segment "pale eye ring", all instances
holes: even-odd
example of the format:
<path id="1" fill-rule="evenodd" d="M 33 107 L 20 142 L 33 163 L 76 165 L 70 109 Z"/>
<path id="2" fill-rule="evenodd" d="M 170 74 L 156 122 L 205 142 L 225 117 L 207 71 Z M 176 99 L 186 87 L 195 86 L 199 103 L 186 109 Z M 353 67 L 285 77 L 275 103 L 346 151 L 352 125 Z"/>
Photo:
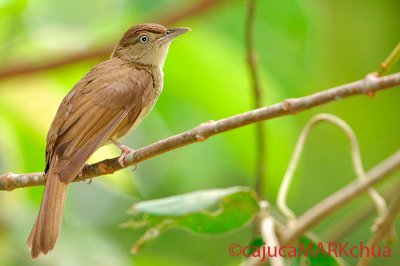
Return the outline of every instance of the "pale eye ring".
<path id="1" fill-rule="evenodd" d="M 146 35 L 141 35 L 139 38 L 140 42 L 143 43 L 147 43 L 149 41 L 149 37 Z"/>

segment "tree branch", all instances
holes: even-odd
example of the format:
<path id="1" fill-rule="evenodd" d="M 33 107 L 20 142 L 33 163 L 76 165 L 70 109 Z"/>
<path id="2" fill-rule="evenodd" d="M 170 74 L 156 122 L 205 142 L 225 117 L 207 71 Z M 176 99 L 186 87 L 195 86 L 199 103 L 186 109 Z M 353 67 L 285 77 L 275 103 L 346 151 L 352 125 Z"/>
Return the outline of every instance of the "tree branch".
<path id="1" fill-rule="evenodd" d="M 337 242 L 341 240 L 350 234 L 364 222 L 370 218 L 370 217 L 376 213 L 375 205 L 368 204 L 362 208 L 358 208 L 350 213 L 344 217 L 341 217 L 341 221 L 337 225 L 337 226 L 332 228 L 331 230 L 324 234 L 323 239 L 329 241 Z M 399 193 L 399 188 L 396 186 L 391 186 L 391 187 L 383 190 L 382 194 L 387 202 L 389 202 L 395 198 Z M 341 226 L 344 222 L 347 226 Z"/>
<path id="2" fill-rule="evenodd" d="M 354 181 L 348 185 L 333 194 L 310 209 L 296 220 L 293 226 L 281 234 L 280 241 L 281 245 L 288 245 L 293 242 L 305 232 L 312 228 L 327 216 L 347 203 L 358 196 L 373 185 L 380 181 L 399 168 L 400 168 L 400 150 L 399 150 L 371 170 L 367 174 L 367 179 Z"/>
<path id="3" fill-rule="evenodd" d="M 48 70 L 76 63 L 87 60 L 99 58 L 107 58 L 111 53 L 114 47 L 114 44 L 109 44 L 96 49 L 89 49 L 89 50 L 67 56 L 54 61 L 42 64 L 40 62 L 23 65 L 17 65 L 8 67 L 4 69 L 0 69 L 0 80 L 22 75 L 30 74 Z M 193 4 L 179 10 L 173 9 L 171 13 L 163 15 L 158 18 L 150 18 L 149 21 L 157 22 L 163 25 L 170 25 L 187 18 L 198 15 L 228 0 L 199 0 Z M 162 10 L 162 14 L 166 13 Z"/>
<path id="4" fill-rule="evenodd" d="M 123 168 L 136 164 L 172 150 L 197 142 L 201 142 L 212 136 L 251 124 L 270 119 L 296 113 L 324 104 L 341 99 L 356 95 L 373 93 L 381 90 L 400 85 L 400 73 L 396 73 L 391 75 L 370 80 L 361 80 L 299 98 L 287 99 L 282 102 L 270 106 L 249 111 L 220 120 L 204 123 L 195 128 L 159 141 L 138 150 L 127 156 L 124 161 L 125 167 L 120 166 L 118 158 L 109 159 L 90 165 L 84 167 L 80 176 L 73 181 L 80 181 L 103 175 L 110 174 Z M 45 181 L 43 173 L 25 174 L 9 174 L 0 176 L 0 190 L 12 190 L 16 188 L 28 187 L 38 185 L 43 185 Z"/>

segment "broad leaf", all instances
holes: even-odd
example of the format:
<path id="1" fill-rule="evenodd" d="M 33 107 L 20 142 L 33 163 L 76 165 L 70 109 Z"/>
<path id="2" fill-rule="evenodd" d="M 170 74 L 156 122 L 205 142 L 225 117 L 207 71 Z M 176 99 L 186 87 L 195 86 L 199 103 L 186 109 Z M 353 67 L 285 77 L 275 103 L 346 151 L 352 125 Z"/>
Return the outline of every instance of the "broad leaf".
<path id="1" fill-rule="evenodd" d="M 162 232 L 172 227 L 181 227 L 197 233 L 210 234 L 215 234 L 227 232 L 241 227 L 249 222 L 259 209 L 255 193 L 252 189 L 245 187 L 234 187 L 225 189 L 216 189 L 200 191 L 185 194 L 166 198 L 141 202 L 133 205 L 130 213 L 134 219 L 124 224 L 125 227 L 138 228 L 146 226 L 149 227 L 142 237 L 137 241 L 131 251 L 137 253 L 143 246 L 159 236 Z"/>

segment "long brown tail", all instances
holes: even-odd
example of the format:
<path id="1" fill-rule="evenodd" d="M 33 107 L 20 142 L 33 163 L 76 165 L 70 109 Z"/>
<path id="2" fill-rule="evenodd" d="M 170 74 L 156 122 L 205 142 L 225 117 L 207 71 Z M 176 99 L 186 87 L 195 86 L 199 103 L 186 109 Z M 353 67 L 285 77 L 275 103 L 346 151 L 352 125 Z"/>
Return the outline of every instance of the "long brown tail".
<path id="1" fill-rule="evenodd" d="M 53 249 L 60 232 L 64 208 L 64 205 L 67 188 L 67 184 L 60 181 L 57 174 L 56 176 L 54 173 L 55 164 L 49 169 L 43 197 L 39 213 L 31 232 L 27 242 L 31 249 L 31 254 L 32 258 L 37 258 L 41 253 L 46 254 Z"/>

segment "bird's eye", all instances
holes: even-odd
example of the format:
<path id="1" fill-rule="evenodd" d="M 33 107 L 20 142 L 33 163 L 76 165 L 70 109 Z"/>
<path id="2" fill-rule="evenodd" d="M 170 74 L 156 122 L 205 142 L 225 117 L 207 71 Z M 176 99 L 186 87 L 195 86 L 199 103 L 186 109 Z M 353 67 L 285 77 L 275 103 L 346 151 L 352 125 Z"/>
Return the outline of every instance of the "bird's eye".
<path id="1" fill-rule="evenodd" d="M 143 43 L 147 43 L 149 41 L 149 37 L 146 35 L 141 35 L 139 38 L 140 42 Z"/>

